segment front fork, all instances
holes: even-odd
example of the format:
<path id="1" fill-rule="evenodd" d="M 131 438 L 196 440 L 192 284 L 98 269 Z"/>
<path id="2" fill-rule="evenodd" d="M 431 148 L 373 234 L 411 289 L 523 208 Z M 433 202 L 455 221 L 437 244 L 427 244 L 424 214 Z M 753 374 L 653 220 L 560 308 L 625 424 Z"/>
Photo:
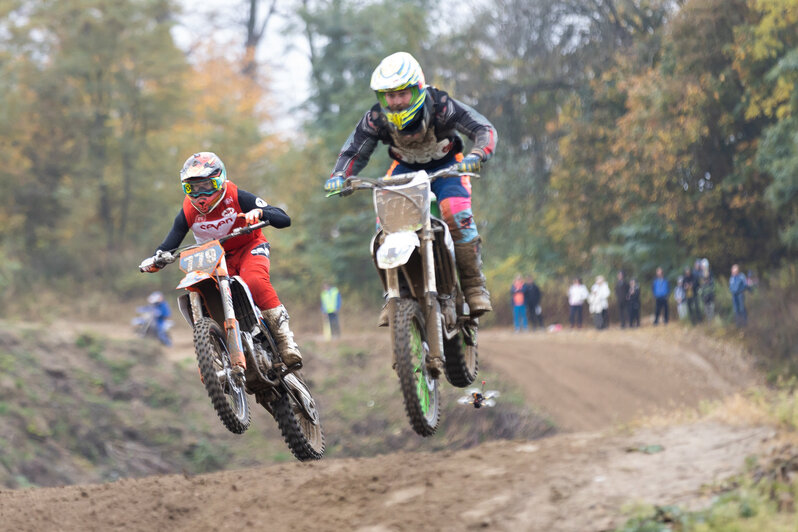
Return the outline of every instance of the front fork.
<path id="1" fill-rule="evenodd" d="M 424 278 L 424 304 L 423 313 L 425 317 L 426 336 L 428 340 L 431 358 L 444 358 L 440 305 L 437 295 L 437 290 L 435 278 L 435 268 L 431 230 L 426 226 L 420 235 L 422 244 L 421 249 L 422 266 Z M 400 298 L 400 291 L 398 275 L 398 268 L 392 268 L 385 271 L 386 275 L 387 299 L 392 311 L 394 307 L 394 302 Z M 393 317 L 393 312 L 389 313 Z"/>
<path id="2" fill-rule="evenodd" d="M 239 323 L 235 316 L 229 277 L 218 277 L 218 285 L 220 290 L 224 317 L 224 326 L 227 337 L 227 346 L 232 365 L 246 370 L 246 358 L 244 354 Z M 195 321 L 201 316 L 203 316 L 203 307 L 201 295 L 198 291 L 191 291 L 189 295 L 191 308 Z"/>

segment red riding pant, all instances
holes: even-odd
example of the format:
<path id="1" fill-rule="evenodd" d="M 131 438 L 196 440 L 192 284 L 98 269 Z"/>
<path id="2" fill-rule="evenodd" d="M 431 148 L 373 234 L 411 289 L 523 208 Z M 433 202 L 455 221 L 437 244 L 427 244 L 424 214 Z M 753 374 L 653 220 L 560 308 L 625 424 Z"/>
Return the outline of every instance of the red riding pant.
<path id="1" fill-rule="evenodd" d="M 230 275 L 239 275 L 248 285 L 255 303 L 262 310 L 275 308 L 281 304 L 276 292 L 270 281 L 270 273 L 269 244 L 264 240 L 257 240 L 252 243 L 227 253 L 226 259 Z"/>

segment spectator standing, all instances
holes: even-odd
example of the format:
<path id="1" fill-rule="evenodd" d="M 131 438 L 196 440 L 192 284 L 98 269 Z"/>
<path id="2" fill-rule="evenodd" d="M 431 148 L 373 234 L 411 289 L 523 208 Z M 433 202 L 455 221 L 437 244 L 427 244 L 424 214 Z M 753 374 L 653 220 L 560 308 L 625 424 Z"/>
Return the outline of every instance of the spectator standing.
<path id="1" fill-rule="evenodd" d="M 583 310 L 584 303 L 588 298 L 589 294 L 586 287 L 582 282 L 580 278 L 574 278 L 568 292 L 568 300 L 570 309 L 569 318 L 570 327 L 573 328 L 575 324 L 578 328 L 582 328 Z"/>
<path id="2" fill-rule="evenodd" d="M 745 290 L 748 289 L 748 280 L 746 276 L 740 272 L 738 264 L 734 264 L 731 269 L 731 276 L 729 282 L 729 289 L 732 295 L 732 299 L 735 323 L 739 327 L 747 325 L 747 312 L 745 306 Z"/>
<path id="3" fill-rule="evenodd" d="M 695 325 L 701 320 L 701 318 L 698 300 L 698 278 L 690 268 L 685 268 L 683 278 L 683 285 L 685 293 L 685 299 L 687 304 L 689 317 L 692 324 Z"/>
<path id="4" fill-rule="evenodd" d="M 534 277 L 529 275 L 524 286 L 524 300 L 526 307 L 528 319 L 532 326 L 533 330 L 538 327 L 542 328 L 544 327 L 541 304 L 542 300 L 542 293 L 539 287 L 535 282 Z"/>
<path id="5" fill-rule="evenodd" d="M 626 280 L 623 271 L 619 271 L 617 275 L 617 279 L 615 287 L 615 291 L 618 304 L 619 317 L 621 328 L 625 328 L 629 316 L 628 305 L 628 297 L 630 284 Z"/>
<path id="6" fill-rule="evenodd" d="M 668 308 L 667 299 L 670 292 L 668 280 L 664 276 L 662 268 L 658 267 L 656 270 L 656 275 L 654 280 L 652 283 L 652 292 L 655 299 L 655 318 L 653 324 L 658 325 L 660 316 L 662 313 L 664 320 L 664 324 L 668 324 Z"/>
<path id="7" fill-rule="evenodd" d="M 704 258 L 701 262 L 701 272 L 699 282 L 699 293 L 704 309 L 705 317 L 707 322 L 712 322 L 714 318 L 715 296 L 715 285 L 714 278 L 710 270 L 708 259 Z"/>
<path id="8" fill-rule="evenodd" d="M 603 276 L 600 275 L 596 277 L 595 282 L 591 288 L 589 299 L 589 309 L 594 318 L 594 323 L 597 329 L 603 329 L 609 327 L 609 317 L 608 313 L 609 303 L 609 298 L 611 294 L 609 287 Z"/>
<path id="9" fill-rule="evenodd" d="M 523 330 L 528 330 L 528 326 L 526 314 L 526 309 L 524 291 L 524 284 L 525 284 L 521 275 L 517 275 L 511 287 L 511 299 L 513 307 L 514 327 L 515 332 L 520 332 Z"/>
<path id="10" fill-rule="evenodd" d="M 324 282 L 320 298 L 321 300 L 321 310 L 326 319 L 325 336 L 327 339 L 340 337 L 340 325 L 339 314 L 341 306 L 341 297 L 338 288 Z"/>
<path id="11" fill-rule="evenodd" d="M 686 318 L 688 314 L 687 305 L 685 295 L 685 291 L 683 283 L 683 276 L 679 276 L 677 280 L 677 284 L 673 292 L 674 299 L 676 303 L 677 307 L 677 313 L 680 320 Z"/>
<path id="12" fill-rule="evenodd" d="M 641 306 L 640 301 L 640 288 L 635 278 L 632 278 L 629 283 L 629 289 L 627 295 L 627 302 L 629 314 L 629 328 L 640 327 L 640 310 Z"/>

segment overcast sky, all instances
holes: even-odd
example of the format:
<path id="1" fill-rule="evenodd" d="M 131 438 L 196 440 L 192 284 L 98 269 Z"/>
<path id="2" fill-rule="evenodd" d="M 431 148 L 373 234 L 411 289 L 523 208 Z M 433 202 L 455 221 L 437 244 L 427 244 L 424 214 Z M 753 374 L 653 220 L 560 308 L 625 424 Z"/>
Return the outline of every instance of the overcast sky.
<path id="1" fill-rule="evenodd" d="M 301 35 L 296 38 L 285 36 L 285 19 L 276 16 L 271 19 L 266 32 L 265 41 L 260 44 L 258 51 L 258 61 L 267 67 L 270 79 L 270 89 L 280 104 L 270 111 L 275 118 L 275 123 L 269 125 L 271 130 L 277 129 L 285 133 L 295 130 L 299 124 L 298 114 L 294 109 L 305 101 L 309 94 L 309 75 L 310 69 L 304 39 Z M 191 44 L 202 39 L 209 39 L 241 50 L 246 36 L 243 24 L 235 25 L 247 19 L 247 2 L 243 0 L 179 0 L 185 9 L 185 13 L 173 31 L 174 38 L 181 48 L 188 49 Z"/>

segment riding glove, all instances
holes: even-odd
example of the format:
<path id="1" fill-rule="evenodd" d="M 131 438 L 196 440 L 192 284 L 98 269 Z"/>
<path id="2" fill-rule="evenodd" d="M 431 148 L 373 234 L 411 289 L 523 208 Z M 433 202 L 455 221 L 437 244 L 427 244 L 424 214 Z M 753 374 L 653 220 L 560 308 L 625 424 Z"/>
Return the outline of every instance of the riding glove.
<path id="1" fill-rule="evenodd" d="M 470 154 L 457 164 L 458 171 L 463 172 L 473 173 L 477 172 L 481 169 L 481 165 L 482 161 L 480 156 L 475 154 Z"/>
<path id="2" fill-rule="evenodd" d="M 150 273 L 154 273 L 158 272 L 162 267 L 156 264 L 156 258 L 157 257 L 153 256 L 141 262 L 138 269 L 142 272 Z"/>
<path id="3" fill-rule="evenodd" d="M 324 189 L 326 192 L 331 193 L 340 192 L 344 187 L 344 178 L 342 174 L 338 173 L 332 176 L 325 182 Z"/>
<path id="4" fill-rule="evenodd" d="M 259 222 L 262 218 L 263 213 L 262 209 L 257 208 L 251 210 L 243 215 L 245 219 L 246 223 L 251 225 Z"/>

